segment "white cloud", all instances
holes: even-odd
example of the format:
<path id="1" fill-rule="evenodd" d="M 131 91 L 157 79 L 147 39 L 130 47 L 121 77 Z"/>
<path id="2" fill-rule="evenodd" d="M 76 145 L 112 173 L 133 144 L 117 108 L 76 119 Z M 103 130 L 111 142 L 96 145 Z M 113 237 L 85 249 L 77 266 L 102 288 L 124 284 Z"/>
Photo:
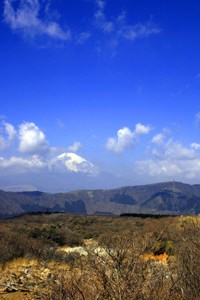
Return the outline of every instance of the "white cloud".
<path id="1" fill-rule="evenodd" d="M 0 134 L 1 132 L 0 139 L 0 150 L 4 150 L 8 148 L 11 144 L 12 142 L 15 138 L 17 133 L 13 125 L 4 121 L 2 121 L 0 129 Z"/>
<path id="2" fill-rule="evenodd" d="M 163 133 L 158 133 L 160 134 L 156 134 L 152 139 L 152 143 L 158 144 L 162 144 L 165 137 Z"/>
<path id="3" fill-rule="evenodd" d="M 153 149 L 152 153 L 153 157 L 151 159 L 136 161 L 136 169 L 140 174 L 152 176 L 159 176 L 164 178 L 168 177 L 171 178 L 177 176 L 181 178 L 181 179 L 186 178 L 194 178 L 200 176 L 200 155 L 196 150 L 197 148 L 195 144 L 193 147 L 184 147 L 180 142 L 175 142 L 171 139 L 159 149 Z"/>
<path id="4" fill-rule="evenodd" d="M 139 135 L 148 134 L 150 132 L 151 128 L 149 125 L 144 125 L 140 123 L 139 123 L 137 124 L 136 124 L 134 133 L 135 135 Z"/>
<path id="5" fill-rule="evenodd" d="M 105 10 L 106 5 L 106 1 L 100 0 L 96 0 L 95 25 L 96 23 L 97 28 L 105 34 L 109 35 L 110 39 L 110 45 L 112 49 L 118 45 L 121 38 L 126 40 L 133 41 L 140 38 L 145 38 L 151 35 L 158 34 L 162 31 L 157 25 L 152 22 L 129 24 L 127 22 L 126 13 L 123 11 L 120 15 L 116 17 L 112 16 L 112 19 L 109 20 L 106 15 Z"/>
<path id="6" fill-rule="evenodd" d="M 5 130 L 8 135 L 8 139 L 9 141 L 13 140 L 16 136 L 16 131 L 13 125 L 9 123 L 5 122 L 3 122 L 4 126 L 5 126 Z"/>
<path id="7" fill-rule="evenodd" d="M 132 146 L 133 142 L 133 138 L 134 134 L 129 128 L 125 127 L 123 128 L 118 130 L 117 134 L 117 138 L 109 138 L 106 144 L 107 149 L 117 153 L 121 153 L 126 149 Z"/>
<path id="8" fill-rule="evenodd" d="M 171 178 L 171 179 L 177 177 L 181 179 L 179 180 L 185 179 L 200 178 L 200 158 L 195 158 L 197 159 L 180 160 L 177 162 L 173 160 L 155 160 L 151 159 L 147 160 L 139 161 L 136 162 L 136 168 L 139 173 L 143 175 L 148 175 L 153 177 L 156 176 L 160 176 L 160 178 L 162 178 L 166 179 L 166 177 Z"/>
<path id="9" fill-rule="evenodd" d="M 77 173 L 84 173 L 93 176 L 97 176 L 100 172 L 98 168 L 82 157 L 72 152 L 78 151 L 82 146 L 79 141 L 74 142 L 68 149 L 70 153 L 64 153 L 60 155 L 54 156 L 54 152 L 58 152 L 59 148 L 55 147 L 50 148 L 46 139 L 45 135 L 41 129 L 32 122 L 25 122 L 19 125 L 18 133 L 15 129 L 14 126 L 2 120 L 2 125 L 0 128 L 0 133 L 4 134 L 0 136 L 0 147 L 5 148 L 13 139 L 18 138 L 19 143 L 18 150 L 21 154 L 20 156 L 14 155 L 8 158 L 1 156 L 0 159 L 0 175 L 5 174 L 18 174 L 29 173 L 39 171 L 44 173 L 59 174 L 59 172 L 66 173 L 72 172 Z M 12 151 L 17 150 L 13 148 Z"/>
<path id="10" fill-rule="evenodd" d="M 19 127 L 19 141 L 20 141 L 18 150 L 21 152 L 32 154 L 40 154 L 48 152 L 49 150 L 48 144 L 46 140 L 45 134 L 33 123 L 27 122 L 23 122 Z"/>
<path id="11" fill-rule="evenodd" d="M 74 145 L 69 146 L 68 149 L 69 152 L 76 152 L 82 148 L 82 146 L 81 142 L 77 141 L 72 144 Z"/>
<path id="12" fill-rule="evenodd" d="M 43 1 L 45 0 L 3 0 L 4 6 L 4 21 L 13 31 L 23 35 L 23 36 L 31 38 L 42 37 L 47 37 L 56 40 L 64 41 L 72 39 L 76 44 L 84 44 L 93 34 L 93 32 L 86 29 L 81 32 L 74 31 L 67 27 L 63 27 L 58 20 L 58 13 L 55 11 L 51 11 L 50 5 L 53 0 Z M 160 33 L 160 29 L 158 26 L 151 22 L 132 24 L 127 24 L 126 15 L 124 12 L 117 16 L 113 16 L 109 19 L 105 10 L 107 1 L 103 0 L 94 0 L 96 8 L 94 16 L 94 20 L 93 24 L 100 32 L 109 37 L 106 42 L 112 50 L 119 44 L 120 39 L 124 39 L 132 41 L 139 38 L 145 38 L 151 35 Z"/>
<path id="13" fill-rule="evenodd" d="M 59 155 L 52 158 L 46 157 L 42 157 L 38 155 L 31 155 L 25 158 L 18 156 L 13 156 L 7 159 L 3 157 L 0 157 L 0 171 L 6 172 L 10 174 L 17 174 L 37 172 L 39 171 L 45 173 L 45 172 L 53 174 L 55 173 L 57 174 L 62 173 L 66 174 L 70 172 L 71 173 L 84 173 L 90 175 L 96 176 L 100 174 L 100 170 L 93 164 L 82 157 L 74 153 L 63 153 Z"/>
<path id="14" fill-rule="evenodd" d="M 95 14 L 95 19 L 97 27 L 103 31 L 103 32 L 107 33 L 111 33 L 114 29 L 114 23 L 112 21 L 108 21 L 104 12 L 104 7 L 105 9 L 106 2 L 101 0 L 96 0 L 97 10 Z"/>
<path id="15" fill-rule="evenodd" d="M 161 132 L 157 134 L 152 138 L 151 142 L 158 145 L 162 145 L 167 136 L 171 134 L 171 132 L 169 128 L 163 128 L 162 132 Z"/>
<path id="16" fill-rule="evenodd" d="M 46 163 L 38 156 L 36 155 L 34 155 L 28 158 L 25 158 L 13 156 L 11 158 L 7 159 L 0 157 L 0 168 L 9 168 L 15 172 L 20 173 L 31 169 L 31 171 L 33 171 L 37 169 L 41 169 L 45 167 L 46 167 Z"/>
<path id="17" fill-rule="evenodd" d="M 25 122 L 19 125 L 18 133 L 15 129 L 14 126 L 2 120 L 2 125 L 0 128 L 0 133 L 4 134 L 0 136 L 0 147 L 5 149 L 13 139 L 18 138 L 19 143 L 18 150 L 21 154 L 20 156 L 14 155 L 8 158 L 1 156 L 0 159 L 0 175 L 4 174 L 6 175 L 23 174 L 41 171 L 42 175 L 49 173 L 54 174 L 74 172 L 75 173 L 84 173 L 93 176 L 97 176 L 99 172 L 98 168 L 88 161 L 74 153 L 64 153 L 57 156 L 53 156 L 59 149 L 55 147 L 49 147 L 45 135 L 41 129 L 32 122 Z M 76 141 L 73 145 L 69 147 L 69 151 L 77 152 L 82 146 L 80 142 Z"/>
<path id="18" fill-rule="evenodd" d="M 106 148 L 116 153 L 121 153 L 125 150 L 131 147 L 134 143 L 134 139 L 141 135 L 147 134 L 150 132 L 151 128 L 149 125 L 144 125 L 140 123 L 138 123 L 137 125 L 136 123 L 135 129 L 136 130 L 132 131 L 127 127 L 122 128 L 118 130 L 116 139 L 113 137 L 109 138 L 106 144 Z"/>
<path id="19" fill-rule="evenodd" d="M 176 163 L 172 162 L 170 162 L 167 160 L 158 160 L 148 159 L 150 160 L 145 160 L 137 161 L 136 164 L 136 171 L 143 175 L 158 176 L 168 176 L 173 177 L 181 173 L 181 170 Z"/>
<path id="20" fill-rule="evenodd" d="M 155 148 L 152 150 L 152 154 L 154 155 L 156 159 L 161 160 L 167 160 L 171 161 L 172 160 L 177 161 L 177 162 L 181 160 L 194 159 L 198 156 L 198 154 L 195 150 L 190 147 L 184 147 L 181 143 L 173 141 L 173 139 L 169 139 L 165 144 L 158 144 L 159 148 Z"/>
<path id="21" fill-rule="evenodd" d="M 200 148 L 200 144 L 196 143 L 193 143 L 189 146 L 192 148 L 196 150 L 199 150 Z"/>
<path id="22" fill-rule="evenodd" d="M 69 29 L 64 31 L 57 22 L 49 20 L 49 16 L 44 13 L 43 20 L 40 16 L 42 9 L 42 3 L 38 0 L 18 0 L 20 1 L 12 0 L 4 0 L 4 18 L 5 22 L 9 25 L 12 30 L 17 31 L 28 36 L 33 37 L 40 35 L 45 35 L 51 38 L 62 40 L 66 40 L 70 39 L 71 35 Z M 16 9 L 17 3 L 18 5 Z"/>
<path id="23" fill-rule="evenodd" d="M 91 32 L 87 31 L 83 32 L 82 32 L 77 35 L 76 39 L 76 43 L 79 44 L 84 44 L 89 38 L 90 40 L 91 34 L 92 36 Z"/>
<path id="24" fill-rule="evenodd" d="M 100 10 L 101 8 L 103 10 L 105 6 L 105 1 L 101 0 L 97 0 L 96 2 Z"/>
<path id="25" fill-rule="evenodd" d="M 171 138 L 166 144 L 164 147 L 164 153 L 163 153 L 165 158 L 170 159 L 179 160 L 190 159 L 194 159 L 196 158 L 198 154 L 192 149 L 182 146 L 182 144 L 177 142 L 174 142 Z"/>
<path id="26" fill-rule="evenodd" d="M 134 39 L 144 38 L 154 34 L 157 34 L 161 32 L 160 28 L 154 24 L 150 22 L 149 22 L 145 24 L 140 23 L 133 25 L 127 25 L 123 24 L 118 32 L 119 35 L 125 39 L 132 41 L 136 40 Z"/>

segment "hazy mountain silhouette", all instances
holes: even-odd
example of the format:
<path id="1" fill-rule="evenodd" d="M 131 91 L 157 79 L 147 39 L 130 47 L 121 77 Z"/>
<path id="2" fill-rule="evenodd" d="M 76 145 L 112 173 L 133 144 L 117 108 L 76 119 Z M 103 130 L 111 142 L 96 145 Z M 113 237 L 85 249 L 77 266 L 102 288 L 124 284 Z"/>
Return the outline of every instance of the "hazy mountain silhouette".
<path id="1" fill-rule="evenodd" d="M 41 211 L 56 212 L 64 212 L 82 214 L 115 214 L 117 215 L 123 213 L 143 213 L 186 214 L 196 214 L 200 213 L 200 185 L 192 185 L 179 182 L 164 182 L 162 183 L 134 186 L 130 186 L 107 190 L 79 190 L 66 193 L 62 193 L 50 194 L 36 191 L 32 192 L 10 192 L 0 191 L 0 216 L 1 218 L 13 216 L 29 212 L 37 212 Z"/>

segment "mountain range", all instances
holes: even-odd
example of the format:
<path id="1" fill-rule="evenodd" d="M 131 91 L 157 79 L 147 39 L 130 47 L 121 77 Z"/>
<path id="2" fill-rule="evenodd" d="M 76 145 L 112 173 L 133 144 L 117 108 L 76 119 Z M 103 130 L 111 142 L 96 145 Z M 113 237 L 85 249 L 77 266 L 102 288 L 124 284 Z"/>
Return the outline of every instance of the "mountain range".
<path id="1" fill-rule="evenodd" d="M 192 185 L 174 181 L 172 182 L 166 182 L 144 185 L 123 187 L 115 189 L 101 190 L 78 190 L 66 193 L 62 193 L 50 194 L 37 191 L 17 192 L 7 192 L 0 190 L 0 218 L 10 217 L 30 212 L 62 212 L 80 214 L 109 214 L 118 215 L 124 213 L 132 213 L 187 214 L 196 214 L 200 213 L 200 184 Z"/>

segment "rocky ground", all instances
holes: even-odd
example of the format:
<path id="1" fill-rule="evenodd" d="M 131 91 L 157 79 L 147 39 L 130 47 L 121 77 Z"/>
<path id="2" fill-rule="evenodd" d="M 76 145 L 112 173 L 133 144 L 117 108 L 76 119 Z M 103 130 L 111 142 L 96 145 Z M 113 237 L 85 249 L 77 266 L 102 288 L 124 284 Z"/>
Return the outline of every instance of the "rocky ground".
<path id="1" fill-rule="evenodd" d="M 40 262 L 36 260 L 30 260 L 26 258 L 21 258 L 8 263 L 1 269 L 0 274 L 0 300 L 35 300 L 44 299 L 46 294 L 47 294 L 51 285 L 56 282 L 57 278 L 55 274 L 71 272 L 67 263 L 61 263 L 53 261 L 49 262 Z M 105 256 L 105 251 L 103 248 L 99 247 L 97 243 L 91 240 L 84 240 L 84 247 L 62 247 L 57 250 L 64 255 L 74 252 L 83 257 L 87 256 L 90 249 L 95 246 L 95 251 L 93 252 L 99 256 Z M 155 256 L 151 254 L 147 254 L 141 259 L 155 261 L 156 265 L 156 269 L 158 268 L 160 263 L 166 265 L 168 257 L 166 254 Z"/>
<path id="2" fill-rule="evenodd" d="M 30 300 L 43 299 L 46 294 L 51 283 L 55 278 L 55 270 L 57 271 L 66 269 L 66 265 L 61 265 L 53 263 L 43 263 L 33 260 L 29 261 L 28 259 L 18 259 L 4 267 L 0 274 L 0 299 L 19 300 L 25 299 Z"/>
<path id="3" fill-rule="evenodd" d="M 24 300 L 22 299 L 32 300 L 43 299 L 47 293 L 51 284 L 56 281 L 56 274 L 69 271 L 69 265 L 66 263 L 59 263 L 58 261 L 44 262 L 45 261 L 40 262 L 36 260 L 32 260 L 21 258 L 6 264 L 0 271 L 0 300 Z M 57 254 L 59 254 L 61 259 L 70 253 L 77 253 L 77 255 L 88 255 L 84 247 L 61 247 L 57 249 Z M 88 244 L 89 240 L 84 243 Z"/>

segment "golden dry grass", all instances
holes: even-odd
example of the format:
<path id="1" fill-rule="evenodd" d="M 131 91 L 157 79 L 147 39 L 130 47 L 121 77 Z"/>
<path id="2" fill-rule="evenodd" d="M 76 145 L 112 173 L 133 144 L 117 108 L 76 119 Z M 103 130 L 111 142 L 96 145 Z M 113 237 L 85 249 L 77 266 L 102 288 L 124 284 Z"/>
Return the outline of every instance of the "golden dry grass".
<path id="1" fill-rule="evenodd" d="M 165 264 L 167 263 L 169 257 L 168 254 L 164 253 L 159 255 L 155 255 L 151 253 L 146 253 L 148 254 L 143 255 L 143 259 L 146 261 L 153 260 L 153 261 Z"/>

